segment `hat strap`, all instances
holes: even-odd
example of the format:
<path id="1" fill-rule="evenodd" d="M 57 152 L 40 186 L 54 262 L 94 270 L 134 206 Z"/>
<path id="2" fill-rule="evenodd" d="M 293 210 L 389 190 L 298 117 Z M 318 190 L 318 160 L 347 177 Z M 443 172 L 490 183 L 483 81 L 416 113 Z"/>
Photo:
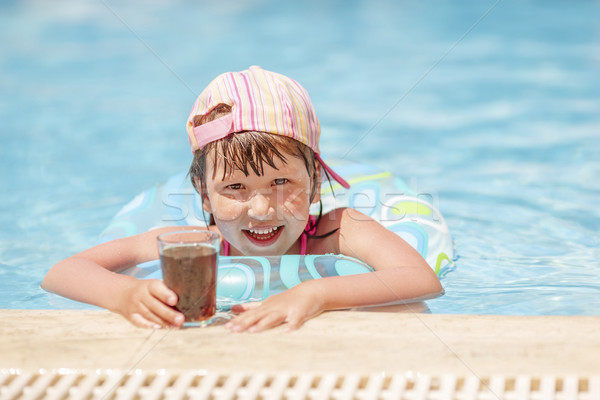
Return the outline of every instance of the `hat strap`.
<path id="1" fill-rule="evenodd" d="M 231 113 L 219 118 L 193 128 L 194 137 L 199 150 L 209 143 L 219 140 L 234 132 L 233 121 L 233 114 Z"/>
<path id="2" fill-rule="evenodd" d="M 315 153 L 316 157 L 319 161 L 323 167 L 331 177 L 332 177 L 343 187 L 347 189 L 351 188 L 350 187 L 346 180 L 332 170 L 322 159 L 319 154 Z"/>

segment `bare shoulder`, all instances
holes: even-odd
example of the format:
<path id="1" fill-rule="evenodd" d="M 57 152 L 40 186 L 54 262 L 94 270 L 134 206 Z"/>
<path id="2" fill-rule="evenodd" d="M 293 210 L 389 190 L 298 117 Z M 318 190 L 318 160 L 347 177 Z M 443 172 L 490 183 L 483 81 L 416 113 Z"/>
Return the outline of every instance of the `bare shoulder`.
<path id="1" fill-rule="evenodd" d="M 333 210 L 324 215 L 322 218 L 324 226 L 323 230 L 330 228 L 336 229 L 337 228 L 344 230 L 350 228 L 354 228 L 362 226 L 369 223 L 381 226 L 376 220 L 355 209 L 346 207 L 342 207 Z"/>
<path id="2" fill-rule="evenodd" d="M 399 236 L 387 229 L 382 224 L 358 210 L 350 208 L 340 208 L 323 215 L 317 234 L 321 235 L 336 229 L 335 233 L 321 240 L 314 240 L 322 243 L 315 246 L 315 250 L 321 250 L 320 254 L 331 252 L 342 254 L 360 259 L 373 267 L 377 270 L 399 265 L 427 265 L 423 258 L 406 242 Z"/>
<path id="3" fill-rule="evenodd" d="M 343 254 L 340 244 L 346 232 L 359 229 L 361 223 L 370 222 L 379 225 L 376 221 L 355 209 L 343 207 L 332 210 L 321 216 L 317 229 L 316 236 L 320 236 L 321 238 L 309 240 L 309 251 L 313 254 L 324 254 L 328 253 Z"/>

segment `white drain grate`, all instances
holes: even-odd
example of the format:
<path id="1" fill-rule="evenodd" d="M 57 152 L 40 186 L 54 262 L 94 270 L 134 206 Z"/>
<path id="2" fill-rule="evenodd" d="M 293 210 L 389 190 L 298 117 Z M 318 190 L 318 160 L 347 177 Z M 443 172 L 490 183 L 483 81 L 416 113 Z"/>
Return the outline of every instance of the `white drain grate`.
<path id="1" fill-rule="evenodd" d="M 149 399 L 213 399 L 217 400 L 236 399 L 355 399 L 359 400 L 376 399 L 386 400 L 397 399 L 418 400 L 422 399 L 441 400 L 492 400 L 499 399 L 566 400 L 571 399 L 600 400 L 600 376 L 585 378 L 573 376 L 559 378 L 550 376 L 535 378 L 524 376 L 511 377 L 497 376 L 481 379 L 474 377 L 459 377 L 452 375 L 432 376 L 408 373 L 391 375 L 329 374 L 296 374 L 288 373 L 266 374 L 256 373 L 252 374 L 236 373 L 227 374 L 207 373 L 196 371 L 181 373 L 133 371 L 127 374 L 112 370 L 97 371 L 88 373 L 65 370 L 30 373 L 14 370 L 0 370 L 0 399 Z"/>

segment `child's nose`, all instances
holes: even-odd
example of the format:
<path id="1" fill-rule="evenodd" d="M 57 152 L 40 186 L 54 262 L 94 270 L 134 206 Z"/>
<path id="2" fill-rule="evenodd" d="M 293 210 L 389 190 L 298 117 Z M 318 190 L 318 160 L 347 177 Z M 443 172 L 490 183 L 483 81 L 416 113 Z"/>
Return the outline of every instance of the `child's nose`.
<path id="1" fill-rule="evenodd" d="M 251 198 L 250 202 L 250 206 L 248 210 L 248 215 L 253 218 L 258 219 L 268 219 L 273 215 L 274 211 L 273 207 L 271 205 L 270 196 L 265 194 L 257 193 Z"/>

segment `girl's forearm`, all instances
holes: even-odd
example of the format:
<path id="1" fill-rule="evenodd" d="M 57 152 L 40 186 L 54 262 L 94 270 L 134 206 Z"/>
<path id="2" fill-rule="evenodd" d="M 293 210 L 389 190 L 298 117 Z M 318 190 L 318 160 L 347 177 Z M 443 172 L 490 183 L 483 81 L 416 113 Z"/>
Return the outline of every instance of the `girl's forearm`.
<path id="1" fill-rule="evenodd" d="M 326 278 L 310 281 L 303 283 L 309 285 L 321 299 L 325 310 L 337 309 L 399 303 L 436 297 L 443 294 L 443 289 L 435 274 L 424 273 L 421 268 L 411 268 L 401 267 L 387 269 L 364 274 Z"/>
<path id="2" fill-rule="evenodd" d="M 118 308 L 121 296 L 131 284 L 135 282 L 135 278 L 110 271 L 86 258 L 73 256 L 58 263 L 52 267 L 43 280 L 41 287 L 46 290 L 74 300 L 91 304 L 114 311 Z"/>

